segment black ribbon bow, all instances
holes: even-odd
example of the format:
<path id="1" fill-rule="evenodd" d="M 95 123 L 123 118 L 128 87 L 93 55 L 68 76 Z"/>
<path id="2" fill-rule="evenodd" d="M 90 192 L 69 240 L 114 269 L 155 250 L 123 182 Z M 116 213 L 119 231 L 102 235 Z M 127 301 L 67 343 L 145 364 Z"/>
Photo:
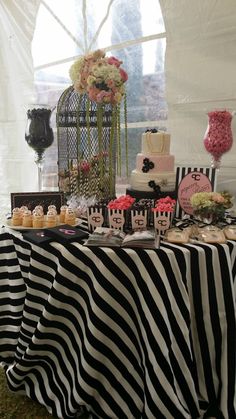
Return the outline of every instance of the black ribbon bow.
<path id="1" fill-rule="evenodd" d="M 145 132 L 157 133 L 158 131 L 159 130 L 155 128 L 153 129 L 148 129 L 144 132 L 147 133 Z"/>

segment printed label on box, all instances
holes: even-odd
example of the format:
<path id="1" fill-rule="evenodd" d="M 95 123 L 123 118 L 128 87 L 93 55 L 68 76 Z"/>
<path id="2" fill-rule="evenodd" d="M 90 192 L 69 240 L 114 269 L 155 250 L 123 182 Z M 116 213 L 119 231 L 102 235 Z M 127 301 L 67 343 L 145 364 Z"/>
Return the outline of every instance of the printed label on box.
<path id="1" fill-rule="evenodd" d="M 170 222 L 172 213 L 170 213 L 167 215 L 163 215 L 157 211 L 158 212 L 154 212 L 154 225 L 155 227 L 158 231 L 161 234 L 167 230 L 168 230 L 170 226 Z"/>
<path id="2" fill-rule="evenodd" d="M 135 211 L 131 211 L 131 222 L 132 228 L 133 230 L 141 228 L 146 228 L 147 226 L 147 211 L 146 214 L 139 213 Z"/>
<path id="3" fill-rule="evenodd" d="M 124 211 L 122 210 L 109 210 L 109 224 L 110 228 L 119 229 L 123 229 L 125 222 Z"/>
<path id="4" fill-rule="evenodd" d="M 93 208 L 89 208 L 88 211 L 88 223 L 89 229 L 90 231 L 94 231 L 96 227 L 100 227 L 102 226 L 104 222 L 104 218 L 102 212 L 102 210 L 95 209 Z"/>

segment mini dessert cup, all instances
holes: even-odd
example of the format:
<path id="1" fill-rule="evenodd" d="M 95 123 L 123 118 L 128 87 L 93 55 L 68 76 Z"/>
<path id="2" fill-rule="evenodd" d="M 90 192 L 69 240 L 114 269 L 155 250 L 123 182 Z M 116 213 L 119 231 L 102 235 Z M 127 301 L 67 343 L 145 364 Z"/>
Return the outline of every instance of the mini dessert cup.
<path id="1" fill-rule="evenodd" d="M 51 211 L 52 210 L 57 213 L 57 210 L 55 205 L 49 205 L 48 207 L 48 211 Z"/>
<path id="2" fill-rule="evenodd" d="M 24 227 L 32 227 L 32 214 L 30 210 L 26 210 L 26 212 L 25 210 L 23 214 L 22 225 Z"/>
<path id="3" fill-rule="evenodd" d="M 22 224 L 22 217 L 20 209 L 17 207 L 13 209 L 12 214 L 12 225 L 15 226 L 21 226 Z"/>
<path id="4" fill-rule="evenodd" d="M 40 213 L 43 215 L 44 215 L 44 209 L 42 205 L 38 205 L 34 208 L 33 213 L 35 212 Z"/>
<path id="5" fill-rule="evenodd" d="M 28 211 L 28 207 L 26 206 L 21 206 L 20 208 L 20 212 L 22 220 L 23 220 L 23 216 L 25 211 Z"/>
<path id="6" fill-rule="evenodd" d="M 60 223 L 65 223 L 65 218 L 66 212 L 68 207 L 66 205 L 62 205 L 64 206 L 61 206 L 60 210 L 59 219 Z"/>
<path id="7" fill-rule="evenodd" d="M 228 240 L 236 240 L 236 225 L 230 225 L 226 227 L 223 230 L 223 231 L 225 235 Z"/>
<path id="8" fill-rule="evenodd" d="M 64 221 L 65 223 L 73 226 L 76 222 L 76 218 L 74 210 L 72 208 L 68 207 L 65 214 L 65 221 Z"/>
<path id="9" fill-rule="evenodd" d="M 50 209 L 47 213 L 46 218 L 46 227 L 51 228 L 56 226 L 57 224 L 57 215 L 55 215 L 55 212 L 51 210 Z"/>
<path id="10" fill-rule="evenodd" d="M 39 229 L 44 227 L 44 215 L 40 212 L 35 211 L 33 214 L 32 219 L 32 224 L 33 228 L 37 228 Z"/>

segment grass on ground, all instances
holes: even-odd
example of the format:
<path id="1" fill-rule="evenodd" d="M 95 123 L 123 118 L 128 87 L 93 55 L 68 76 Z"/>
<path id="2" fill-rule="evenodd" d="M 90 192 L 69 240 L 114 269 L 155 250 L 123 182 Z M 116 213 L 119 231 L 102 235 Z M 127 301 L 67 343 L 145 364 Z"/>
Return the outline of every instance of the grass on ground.
<path id="1" fill-rule="evenodd" d="M 28 398 L 27 396 L 19 395 L 16 393 L 11 392 L 8 388 L 5 376 L 4 369 L 0 367 L 0 419 L 53 419 L 53 417 L 47 412 L 46 408 Z"/>
<path id="2" fill-rule="evenodd" d="M 6 379 L 4 369 L 0 367 L 0 419 L 56 419 L 56 417 L 49 414 L 45 407 L 42 406 L 38 403 L 23 395 L 20 395 L 9 390 Z M 89 413 L 85 413 L 77 417 L 80 419 L 92 419 L 92 415 L 87 414 Z"/>

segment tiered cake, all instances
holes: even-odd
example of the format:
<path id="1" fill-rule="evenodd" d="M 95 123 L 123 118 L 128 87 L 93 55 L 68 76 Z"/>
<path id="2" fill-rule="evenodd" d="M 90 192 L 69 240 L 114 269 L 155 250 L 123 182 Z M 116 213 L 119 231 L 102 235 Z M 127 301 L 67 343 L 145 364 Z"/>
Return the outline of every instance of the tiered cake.
<path id="1" fill-rule="evenodd" d="M 130 195 L 137 198 L 157 198 L 161 196 L 170 195 L 174 196 L 175 190 L 176 175 L 174 169 L 174 165 L 175 161 L 174 156 L 170 154 L 170 134 L 162 131 L 158 131 L 155 129 L 150 130 L 142 134 L 142 138 L 141 153 L 138 153 L 136 159 L 136 168 L 131 172 L 130 183 L 131 188 L 126 190 Z"/>

